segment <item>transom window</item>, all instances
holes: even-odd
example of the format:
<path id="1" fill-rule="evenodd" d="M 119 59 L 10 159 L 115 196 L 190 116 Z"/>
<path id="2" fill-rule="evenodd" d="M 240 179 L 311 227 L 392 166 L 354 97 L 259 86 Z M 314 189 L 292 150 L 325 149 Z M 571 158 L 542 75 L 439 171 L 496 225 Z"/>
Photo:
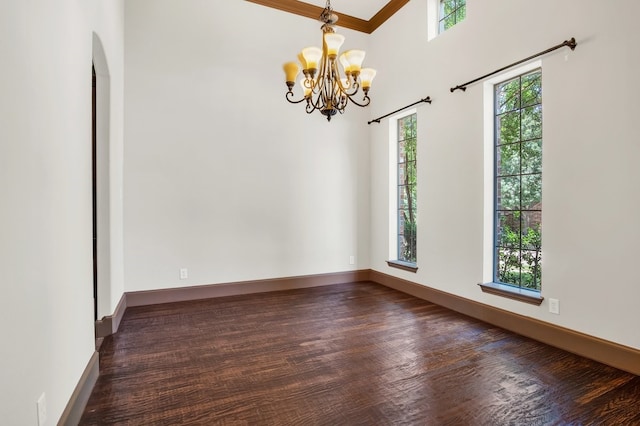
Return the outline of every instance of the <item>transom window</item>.
<path id="1" fill-rule="evenodd" d="M 537 291 L 541 290 L 542 261 L 541 244 L 542 210 L 542 91 L 541 70 L 539 69 L 495 85 L 495 187 L 494 218 L 495 222 L 494 245 L 494 282 Z"/>
<path id="2" fill-rule="evenodd" d="M 466 16 L 466 0 L 440 0 L 439 7 L 439 32 L 441 33 L 463 20 Z"/>
<path id="3" fill-rule="evenodd" d="M 397 127 L 398 131 L 397 143 L 398 149 L 398 174 L 397 178 L 398 186 L 398 213 L 397 217 L 398 245 L 398 260 L 412 264 L 416 264 L 417 256 L 417 172 L 416 164 L 417 144 L 417 117 L 415 113 L 399 119 Z"/>

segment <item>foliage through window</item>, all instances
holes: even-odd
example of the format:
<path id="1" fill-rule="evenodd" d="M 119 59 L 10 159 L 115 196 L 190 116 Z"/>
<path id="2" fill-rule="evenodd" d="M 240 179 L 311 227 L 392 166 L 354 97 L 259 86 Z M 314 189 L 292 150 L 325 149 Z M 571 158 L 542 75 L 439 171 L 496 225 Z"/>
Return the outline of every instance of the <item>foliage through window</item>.
<path id="1" fill-rule="evenodd" d="M 466 16 L 466 0 L 440 0 L 439 9 L 439 32 L 441 33 L 463 20 Z"/>
<path id="2" fill-rule="evenodd" d="M 417 177 L 416 170 L 417 118 L 415 113 L 398 120 L 398 236 L 398 260 L 415 264 L 417 259 L 416 251 L 417 247 L 417 198 L 416 189 Z"/>
<path id="3" fill-rule="evenodd" d="M 501 283 L 537 291 L 541 290 L 542 260 L 541 247 L 542 203 L 541 195 L 542 183 L 542 93 L 541 70 L 538 69 L 495 86 L 495 248 L 494 281 Z"/>

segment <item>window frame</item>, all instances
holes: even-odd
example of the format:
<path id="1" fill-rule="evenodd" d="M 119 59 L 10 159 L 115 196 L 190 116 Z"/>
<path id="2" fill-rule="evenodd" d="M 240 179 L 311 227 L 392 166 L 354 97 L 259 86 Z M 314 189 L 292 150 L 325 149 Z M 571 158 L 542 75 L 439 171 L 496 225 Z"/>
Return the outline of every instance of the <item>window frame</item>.
<path id="1" fill-rule="evenodd" d="M 488 293 L 540 306 L 543 300 L 542 293 L 542 288 L 538 291 L 502 283 L 495 281 L 495 266 L 496 246 L 495 241 L 497 228 L 495 223 L 496 217 L 495 207 L 496 193 L 496 174 L 495 135 L 496 131 L 495 120 L 495 91 L 498 84 L 511 80 L 516 77 L 530 73 L 538 69 L 543 72 L 542 60 L 535 60 L 519 67 L 511 69 L 484 81 L 483 85 L 484 137 L 484 165 L 483 254 L 482 282 L 478 283 L 482 291 Z M 544 133 L 540 139 L 544 140 Z"/>
<path id="2" fill-rule="evenodd" d="M 436 24 L 437 28 L 437 33 L 441 34 L 457 25 L 465 19 L 466 19 L 466 14 L 467 0 L 453 0 L 455 4 L 453 11 L 447 15 L 443 16 L 444 3 L 452 0 L 437 0 L 437 20 Z M 452 16 L 454 17 L 454 23 L 448 28 L 444 28 L 443 24 L 446 19 Z M 464 16 L 458 21 L 458 11 L 463 9 Z"/>
<path id="3" fill-rule="evenodd" d="M 397 172 L 398 176 L 397 185 L 397 196 L 396 204 L 397 212 L 396 216 L 397 244 L 397 261 L 412 265 L 417 264 L 417 194 L 412 195 L 417 187 L 417 113 L 412 113 L 397 119 L 397 134 L 396 138 L 397 158 Z M 414 233 L 412 242 L 408 242 L 409 247 L 413 245 L 413 254 L 415 261 L 403 258 L 401 242 L 407 235 L 405 227 L 407 222 L 405 221 L 401 231 L 401 215 L 404 211 L 408 211 L 410 219 L 412 215 L 416 227 Z M 401 143 L 406 147 L 407 142 L 412 140 L 415 145 L 414 159 L 409 160 L 406 149 L 403 163 L 400 161 Z M 401 127 L 400 123 L 404 120 L 408 120 L 410 125 L 415 133 L 407 137 L 401 134 Z M 403 207 L 401 200 L 403 192 L 407 192 L 407 208 Z M 413 184 L 409 182 L 411 164 L 412 162 L 415 175 Z M 400 177 L 403 164 L 404 170 L 405 181 L 401 182 Z"/>
<path id="4" fill-rule="evenodd" d="M 528 176 L 538 176 L 540 180 L 540 191 L 541 191 L 542 170 L 540 165 L 540 170 L 526 172 L 523 163 L 523 144 L 528 143 L 533 143 L 538 139 L 542 147 L 542 97 L 538 103 L 527 105 L 522 105 L 524 78 L 538 73 L 540 80 L 540 87 L 542 87 L 542 68 L 537 68 L 508 79 L 494 85 L 494 232 L 494 254 L 493 283 L 513 286 L 519 289 L 529 289 L 535 292 L 541 292 L 541 277 L 537 288 L 525 287 L 523 283 L 523 252 L 534 251 L 526 248 L 523 241 L 523 223 L 525 214 L 536 212 L 542 216 L 542 197 L 540 192 L 540 201 L 536 204 L 540 205 L 538 209 L 524 209 L 523 202 L 524 193 L 523 188 L 523 183 Z M 518 254 L 518 283 L 501 281 L 499 276 L 500 248 L 509 250 L 514 249 Z M 500 244 L 500 236 L 499 227 L 501 214 L 506 216 L 511 211 L 518 220 L 518 245 L 513 247 L 506 247 Z M 501 86 L 505 86 L 517 80 L 518 90 L 518 106 L 511 110 L 499 113 L 499 104 L 498 91 Z M 502 179 L 511 179 L 515 177 L 518 181 L 518 208 L 505 208 L 500 197 L 500 183 Z M 540 108 L 540 114 L 539 137 L 524 139 L 523 130 L 523 114 L 526 109 L 537 106 Z M 517 141 L 505 142 L 499 140 L 501 117 L 517 112 L 519 119 L 518 137 Z M 510 173 L 500 170 L 499 158 L 500 148 L 508 145 L 517 145 L 519 170 L 515 173 Z M 540 148 L 540 163 L 542 162 L 542 153 Z M 536 283 L 536 273 L 532 281 Z M 541 253 L 541 249 L 534 250 Z M 542 222 L 540 217 L 540 227 Z"/>
<path id="5" fill-rule="evenodd" d="M 418 132 L 418 119 L 417 110 L 414 108 L 392 117 L 389 120 L 389 191 L 389 260 L 386 261 L 389 266 L 412 272 L 416 272 L 418 268 L 417 250 L 413 250 L 416 254 L 414 262 L 403 260 L 401 254 L 400 235 L 401 187 L 405 186 L 400 181 L 400 160 L 400 144 L 405 141 L 401 137 L 400 133 L 401 129 L 400 122 L 410 117 L 414 120 L 416 153 L 415 156 L 415 164 L 416 180 L 415 185 L 417 189 L 417 169 L 418 165 L 417 156 Z M 417 190 L 415 192 L 416 197 L 414 201 L 415 211 L 415 220 L 417 226 Z M 415 239 L 415 246 L 417 249 L 417 228 L 416 226 Z"/>

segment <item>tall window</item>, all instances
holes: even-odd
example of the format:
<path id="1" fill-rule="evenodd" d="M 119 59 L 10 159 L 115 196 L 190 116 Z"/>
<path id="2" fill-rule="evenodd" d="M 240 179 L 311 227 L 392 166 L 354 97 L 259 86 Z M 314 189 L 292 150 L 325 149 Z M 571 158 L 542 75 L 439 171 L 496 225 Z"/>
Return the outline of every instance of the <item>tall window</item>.
<path id="1" fill-rule="evenodd" d="M 463 20 L 466 16 L 466 0 L 440 0 L 439 7 L 439 32 L 441 33 Z"/>
<path id="2" fill-rule="evenodd" d="M 495 245 L 494 282 L 501 283 L 537 291 L 541 290 L 541 278 L 542 266 L 541 251 L 542 201 L 541 197 L 542 181 L 542 93 L 541 70 L 538 69 L 501 83 L 495 86 L 495 220 Z"/>
<path id="3" fill-rule="evenodd" d="M 417 232 L 417 200 L 416 187 L 417 179 L 416 166 L 417 118 L 415 113 L 398 120 L 398 135 L 397 139 L 398 143 L 398 215 L 398 260 L 409 263 L 415 264 L 417 259 Z"/>

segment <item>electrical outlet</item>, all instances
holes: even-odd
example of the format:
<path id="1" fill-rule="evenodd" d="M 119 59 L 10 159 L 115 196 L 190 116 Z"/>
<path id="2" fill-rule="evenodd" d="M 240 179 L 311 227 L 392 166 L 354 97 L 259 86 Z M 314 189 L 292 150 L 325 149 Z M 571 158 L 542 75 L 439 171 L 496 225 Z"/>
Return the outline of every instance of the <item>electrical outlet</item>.
<path id="1" fill-rule="evenodd" d="M 37 409 L 38 425 L 41 426 L 45 425 L 47 415 L 46 402 L 46 398 L 45 393 L 41 393 L 43 394 L 38 398 L 37 403 Z"/>
<path id="2" fill-rule="evenodd" d="M 181 268 L 179 273 L 181 281 L 188 278 L 188 269 L 186 268 Z"/>
<path id="3" fill-rule="evenodd" d="M 349 263 L 350 265 L 354 265 L 355 263 L 355 256 L 351 255 L 349 259 Z"/>
<path id="4" fill-rule="evenodd" d="M 549 312 L 555 314 L 559 314 L 559 300 L 557 299 L 550 298 L 549 301 Z"/>

